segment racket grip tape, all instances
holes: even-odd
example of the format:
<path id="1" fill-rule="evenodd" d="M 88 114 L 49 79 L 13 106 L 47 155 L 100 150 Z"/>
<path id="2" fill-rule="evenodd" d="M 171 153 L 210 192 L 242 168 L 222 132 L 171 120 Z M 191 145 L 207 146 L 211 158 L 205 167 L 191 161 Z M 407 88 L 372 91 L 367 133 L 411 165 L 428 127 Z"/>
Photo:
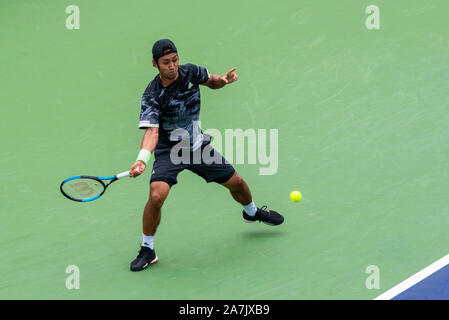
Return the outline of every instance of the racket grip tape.
<path id="1" fill-rule="evenodd" d="M 127 172 L 123 172 L 116 175 L 117 179 L 122 179 L 120 178 L 128 177 L 130 175 L 130 171 L 125 171 Z"/>

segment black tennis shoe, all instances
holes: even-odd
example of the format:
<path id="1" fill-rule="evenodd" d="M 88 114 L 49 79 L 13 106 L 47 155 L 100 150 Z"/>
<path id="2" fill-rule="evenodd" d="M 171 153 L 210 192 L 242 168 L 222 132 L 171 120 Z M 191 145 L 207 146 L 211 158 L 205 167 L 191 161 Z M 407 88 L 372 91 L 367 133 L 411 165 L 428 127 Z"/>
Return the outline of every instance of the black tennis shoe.
<path id="1" fill-rule="evenodd" d="M 139 271 L 143 270 L 150 265 L 155 263 L 158 261 L 158 257 L 156 256 L 155 251 L 148 247 L 143 246 L 142 245 L 139 253 L 137 257 L 131 262 L 130 269 L 132 271 Z"/>
<path id="2" fill-rule="evenodd" d="M 267 206 L 262 206 L 261 208 L 257 208 L 257 211 L 254 217 L 249 215 L 243 210 L 243 220 L 248 223 L 256 222 L 257 221 L 265 223 L 265 224 L 274 226 L 275 225 L 279 225 L 283 223 L 284 219 L 282 215 L 275 211 L 271 210 L 266 210 Z"/>

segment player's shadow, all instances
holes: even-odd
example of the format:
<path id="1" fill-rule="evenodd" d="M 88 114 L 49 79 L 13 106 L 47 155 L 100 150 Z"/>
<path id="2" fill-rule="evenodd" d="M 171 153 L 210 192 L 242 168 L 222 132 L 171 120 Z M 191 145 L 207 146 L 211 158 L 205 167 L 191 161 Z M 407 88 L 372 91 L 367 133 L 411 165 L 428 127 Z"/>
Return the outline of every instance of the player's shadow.
<path id="1" fill-rule="evenodd" d="M 279 230 L 259 230 L 247 231 L 243 232 L 240 236 L 247 239 L 254 239 L 269 238 L 281 236 L 285 233 L 283 231 L 278 229 Z"/>

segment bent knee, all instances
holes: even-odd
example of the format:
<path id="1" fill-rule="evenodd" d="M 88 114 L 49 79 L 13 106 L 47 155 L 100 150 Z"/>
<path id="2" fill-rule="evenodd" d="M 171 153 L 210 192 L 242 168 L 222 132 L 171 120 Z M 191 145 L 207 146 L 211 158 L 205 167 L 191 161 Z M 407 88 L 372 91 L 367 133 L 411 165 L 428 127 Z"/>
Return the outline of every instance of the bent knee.
<path id="1" fill-rule="evenodd" d="M 242 177 L 238 175 L 236 175 L 232 178 L 232 182 L 229 186 L 229 189 L 234 192 L 238 192 L 243 190 L 245 185 L 245 183 Z"/>
<path id="2" fill-rule="evenodd" d="M 152 205 L 158 207 L 162 207 L 163 204 L 166 198 L 166 196 L 161 193 L 156 191 L 157 192 L 152 192 L 150 195 L 149 201 L 150 205 Z"/>

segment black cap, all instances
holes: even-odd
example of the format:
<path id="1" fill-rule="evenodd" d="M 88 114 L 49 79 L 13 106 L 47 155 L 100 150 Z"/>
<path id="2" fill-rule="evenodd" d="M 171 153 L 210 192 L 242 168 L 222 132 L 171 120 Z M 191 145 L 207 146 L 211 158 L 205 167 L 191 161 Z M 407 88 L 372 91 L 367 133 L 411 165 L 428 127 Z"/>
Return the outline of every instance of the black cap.
<path id="1" fill-rule="evenodd" d="M 177 51 L 176 47 L 172 41 L 168 39 L 162 39 L 155 42 L 152 49 L 153 59 L 157 62 L 159 58 L 168 54 L 173 53 L 177 53 Z"/>

